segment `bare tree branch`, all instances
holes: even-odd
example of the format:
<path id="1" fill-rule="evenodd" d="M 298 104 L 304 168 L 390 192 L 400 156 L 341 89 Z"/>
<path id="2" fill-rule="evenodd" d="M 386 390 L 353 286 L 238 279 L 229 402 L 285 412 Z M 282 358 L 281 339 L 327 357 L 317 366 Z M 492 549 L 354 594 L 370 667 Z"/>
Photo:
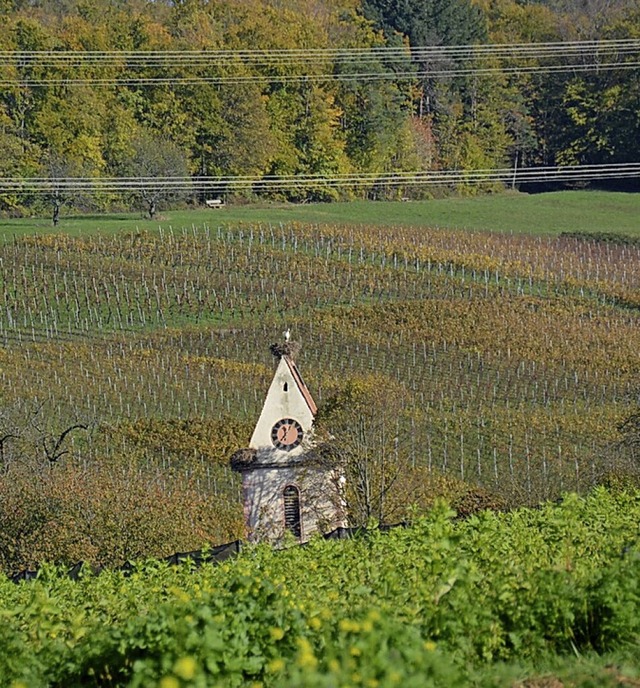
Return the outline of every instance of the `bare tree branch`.
<path id="1" fill-rule="evenodd" d="M 68 434 L 74 430 L 79 429 L 89 430 L 87 425 L 78 423 L 69 427 L 62 432 L 52 447 L 45 436 L 42 441 L 42 442 L 46 457 L 51 464 L 55 463 L 63 456 L 69 453 L 69 450 L 62 450 L 62 445 Z"/>

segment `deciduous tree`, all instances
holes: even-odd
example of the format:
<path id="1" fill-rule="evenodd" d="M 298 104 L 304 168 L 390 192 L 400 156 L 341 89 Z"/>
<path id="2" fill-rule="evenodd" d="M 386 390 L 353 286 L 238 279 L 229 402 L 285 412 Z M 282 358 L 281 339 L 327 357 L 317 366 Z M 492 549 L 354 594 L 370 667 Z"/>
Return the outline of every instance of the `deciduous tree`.
<path id="1" fill-rule="evenodd" d="M 188 193 L 182 188 L 173 188 L 167 184 L 168 178 L 174 177 L 186 179 L 188 175 L 188 161 L 183 149 L 172 142 L 151 131 L 141 129 L 132 142 L 132 151 L 126 163 L 125 171 L 127 176 L 135 180 L 137 185 L 134 195 L 144 203 L 149 218 L 153 219 L 157 211 L 159 203 L 173 199 L 184 198 Z"/>

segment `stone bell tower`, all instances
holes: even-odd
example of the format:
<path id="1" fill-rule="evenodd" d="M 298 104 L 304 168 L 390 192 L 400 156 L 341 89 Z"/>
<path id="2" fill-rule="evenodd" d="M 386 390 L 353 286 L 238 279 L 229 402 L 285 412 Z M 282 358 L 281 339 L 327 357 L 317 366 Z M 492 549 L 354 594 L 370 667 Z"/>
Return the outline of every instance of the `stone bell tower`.
<path id="1" fill-rule="evenodd" d="M 317 447 L 313 435 L 313 425 L 317 407 L 294 361 L 298 346 L 290 341 L 287 330 L 284 345 L 271 345 L 271 350 L 278 362 L 274 377 L 268 391 L 264 405 L 247 449 L 236 451 L 231 459 L 231 467 L 242 475 L 245 520 L 248 538 L 253 541 L 264 540 L 278 543 L 288 533 L 301 542 L 305 542 L 316 532 L 328 532 L 345 525 L 344 480 L 342 469 Z"/>

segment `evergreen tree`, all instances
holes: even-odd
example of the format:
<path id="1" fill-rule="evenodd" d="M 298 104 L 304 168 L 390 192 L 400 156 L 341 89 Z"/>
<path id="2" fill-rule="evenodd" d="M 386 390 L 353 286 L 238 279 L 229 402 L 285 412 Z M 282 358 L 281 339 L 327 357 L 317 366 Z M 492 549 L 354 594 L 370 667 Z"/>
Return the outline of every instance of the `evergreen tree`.
<path id="1" fill-rule="evenodd" d="M 397 31 L 407 36 L 412 46 L 437 45 L 459 45 L 485 42 L 487 37 L 487 27 L 483 12 L 474 4 L 467 0 L 392 0 L 364 0 L 363 7 L 365 14 L 378 24 L 388 34 Z"/>

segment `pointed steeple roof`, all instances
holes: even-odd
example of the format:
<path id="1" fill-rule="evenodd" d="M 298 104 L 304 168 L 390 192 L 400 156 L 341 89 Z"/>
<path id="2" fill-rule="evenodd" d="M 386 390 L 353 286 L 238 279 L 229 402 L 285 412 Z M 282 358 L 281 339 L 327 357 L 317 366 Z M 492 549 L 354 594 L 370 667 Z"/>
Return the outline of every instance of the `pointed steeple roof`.
<path id="1" fill-rule="evenodd" d="M 317 406 L 293 359 L 293 355 L 297 347 L 291 342 L 286 341 L 284 345 L 275 345 L 271 347 L 272 352 L 279 359 L 279 363 L 268 391 L 264 405 L 249 444 L 251 448 L 258 450 L 263 449 L 274 450 L 272 435 L 276 423 L 286 420 L 293 420 L 297 422 L 305 435 L 311 430 L 314 418 L 317 412 Z M 291 453 L 299 451 L 294 449 Z"/>

